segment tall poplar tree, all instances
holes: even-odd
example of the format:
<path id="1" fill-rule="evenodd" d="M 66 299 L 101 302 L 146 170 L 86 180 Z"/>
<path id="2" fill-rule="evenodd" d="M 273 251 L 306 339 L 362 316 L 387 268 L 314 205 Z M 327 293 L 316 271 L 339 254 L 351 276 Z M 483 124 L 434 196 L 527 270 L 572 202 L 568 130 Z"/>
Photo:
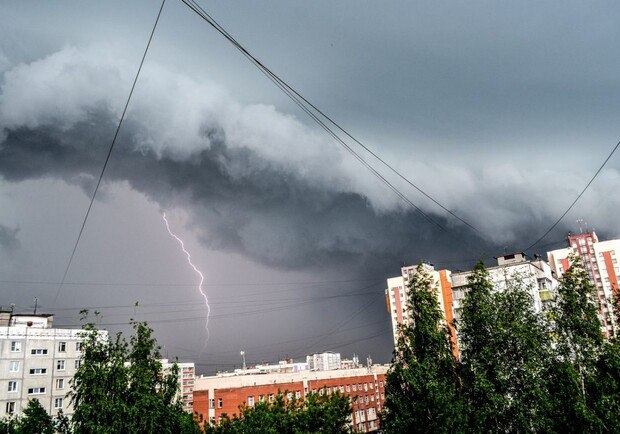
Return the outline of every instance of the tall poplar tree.
<path id="1" fill-rule="evenodd" d="M 579 258 L 572 257 L 570 266 L 561 279 L 555 304 L 551 312 L 555 353 L 555 357 L 549 368 L 549 389 L 551 397 L 551 417 L 554 431 L 577 432 L 589 432 L 603 430 L 604 421 L 594 411 L 595 404 L 589 391 L 598 389 L 597 361 L 601 358 L 604 343 L 598 314 L 599 310 L 594 288 L 589 279 Z"/>
<path id="2" fill-rule="evenodd" d="M 460 386 L 458 374 L 458 363 L 454 357 L 450 332 L 439 307 L 436 288 L 432 286 L 431 278 L 420 264 L 413 275 L 408 292 L 408 307 L 409 325 L 399 328 L 400 335 L 394 354 L 392 365 L 387 375 L 384 409 L 381 415 L 381 429 L 387 433 L 418 432 L 462 432 L 466 429 L 463 424 L 464 415 L 460 393 Z"/>
<path id="3" fill-rule="evenodd" d="M 483 263 L 478 263 L 470 277 L 458 327 L 463 371 L 464 391 L 468 402 L 470 430 L 489 432 L 532 432 L 543 431 L 548 428 L 547 414 L 546 369 L 551 353 L 548 331 L 542 320 L 541 313 L 536 311 L 533 292 L 539 290 L 529 282 L 529 276 L 514 272 L 503 276 L 502 282 L 503 288 L 495 288 Z"/>

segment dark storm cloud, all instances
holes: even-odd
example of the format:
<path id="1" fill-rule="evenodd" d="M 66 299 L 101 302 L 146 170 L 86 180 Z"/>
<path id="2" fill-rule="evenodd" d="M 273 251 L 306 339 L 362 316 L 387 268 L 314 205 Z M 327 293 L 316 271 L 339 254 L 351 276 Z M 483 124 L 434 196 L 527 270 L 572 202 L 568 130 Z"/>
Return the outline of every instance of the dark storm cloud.
<path id="1" fill-rule="evenodd" d="M 3 249 L 7 251 L 14 251 L 20 247 L 20 241 L 18 237 L 19 227 L 13 228 L 8 227 L 0 223 L 0 249 Z"/>
<path id="2" fill-rule="evenodd" d="M 137 150 L 132 145 L 137 127 L 129 122 L 117 146 L 106 176 L 108 180 L 128 181 L 132 187 L 160 203 L 162 207 L 180 205 L 191 210 L 193 221 L 206 244 L 213 248 L 239 252 L 261 262 L 278 268 L 313 269 L 324 267 L 355 267 L 372 275 L 397 266 L 404 260 L 420 260 L 419 252 L 437 257 L 453 254 L 475 239 L 462 230 L 455 229 L 455 239 L 451 238 L 423 218 L 411 212 L 398 211 L 377 213 L 364 195 L 352 192 L 339 192 L 310 185 L 293 172 L 274 167 L 250 149 L 227 147 L 225 133 L 216 127 L 202 131 L 210 147 L 195 154 L 187 160 L 179 160 L 166 155 L 157 156 L 153 150 Z M 6 130 L 6 138 L 0 146 L 0 173 L 10 181 L 54 176 L 83 186 L 84 173 L 96 174 L 104 157 L 105 147 L 114 126 L 110 112 L 100 110 L 89 112 L 86 120 L 77 123 L 67 131 L 50 126 Z M 242 175 L 232 176 L 227 169 L 233 164 Z M 89 183 L 84 190 L 89 195 L 93 189 Z"/>
<path id="3" fill-rule="evenodd" d="M 205 81 L 199 82 L 153 63 L 143 72 L 105 179 L 126 182 L 164 207 L 179 206 L 188 210 L 195 231 L 209 247 L 241 253 L 266 265 L 288 269 L 313 269 L 329 266 L 339 269 L 345 266 L 371 273 L 396 268 L 402 261 L 468 259 L 496 254 L 501 246 L 512 250 L 522 248 L 548 224 L 583 184 L 585 174 L 569 169 L 551 172 L 538 166 L 501 161 L 480 168 L 428 163 L 414 154 L 400 159 L 400 170 L 424 182 L 438 199 L 481 229 L 478 234 L 437 214 L 437 208 L 417 196 L 410 196 L 447 231 L 443 231 L 409 209 L 356 162 L 333 143 L 292 116 L 277 111 L 272 105 L 241 105 L 217 85 Z M 51 177 L 77 184 L 90 195 L 118 119 L 118 105 L 129 80 L 124 63 L 110 51 L 68 48 L 31 63 L 17 65 L 5 71 L 0 96 L 0 174 L 9 181 Z M 612 222 L 609 227 L 617 231 L 613 200 L 594 207 L 600 224 Z M 616 170 L 603 173 L 612 185 L 619 184 Z M 605 191 L 591 191 L 588 197 L 592 204 L 605 195 Z"/>

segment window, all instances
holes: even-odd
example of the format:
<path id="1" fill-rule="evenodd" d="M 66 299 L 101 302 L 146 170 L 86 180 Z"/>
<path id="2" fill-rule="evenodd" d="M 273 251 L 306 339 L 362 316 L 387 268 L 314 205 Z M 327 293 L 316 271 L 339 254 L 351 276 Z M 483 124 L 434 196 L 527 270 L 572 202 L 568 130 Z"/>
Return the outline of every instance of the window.
<path id="1" fill-rule="evenodd" d="M 9 372 L 16 373 L 14 372 L 19 372 L 20 362 L 18 361 L 11 361 L 9 364 Z"/>
<path id="2" fill-rule="evenodd" d="M 47 369 L 45 368 L 34 368 L 29 370 L 30 375 L 45 375 L 47 371 Z"/>
<path id="3" fill-rule="evenodd" d="M 46 355 L 48 354 L 48 350 L 46 349 L 32 349 L 31 352 L 32 355 Z"/>
<path id="4" fill-rule="evenodd" d="M 6 403 L 6 413 L 9 414 L 13 414 L 15 411 L 15 402 L 13 401 L 11 401 Z"/>
<path id="5" fill-rule="evenodd" d="M 259 398 L 258 399 L 260 403 L 264 402 L 264 395 L 259 395 Z"/>
<path id="6" fill-rule="evenodd" d="M 293 393 L 289 392 L 287 394 L 287 399 L 290 400 L 292 399 L 292 394 Z"/>
<path id="7" fill-rule="evenodd" d="M 209 400 L 209 408 L 211 409 L 215 408 L 215 400 L 216 399 L 212 398 L 210 399 Z"/>
<path id="8" fill-rule="evenodd" d="M 82 342 L 76 342 L 76 351 L 81 351 L 82 346 Z"/>
<path id="9" fill-rule="evenodd" d="M 55 409 L 59 409 L 62 408 L 63 402 L 63 398 L 55 398 L 54 403 L 54 407 Z"/>
<path id="10" fill-rule="evenodd" d="M 218 408 L 222 408 L 223 404 L 223 402 L 222 398 L 218 398 Z"/>
<path id="11" fill-rule="evenodd" d="M 21 342 L 16 341 L 12 341 L 11 344 L 11 352 L 21 352 Z"/>
<path id="12" fill-rule="evenodd" d="M 357 388 L 355 384 L 353 384 L 352 389 L 353 387 L 353 391 L 357 391 Z"/>
<path id="13" fill-rule="evenodd" d="M 269 403 L 273 403 L 274 399 L 274 395 L 273 394 L 269 394 L 268 397 L 268 399 Z"/>
<path id="14" fill-rule="evenodd" d="M 346 392 L 350 392 L 350 385 L 346 385 Z"/>
<path id="15" fill-rule="evenodd" d="M 65 360 L 58 360 L 56 366 L 57 370 L 64 371 L 65 369 Z"/>
<path id="16" fill-rule="evenodd" d="M 300 399 L 301 397 L 301 393 L 300 391 L 296 391 L 295 394 L 296 399 Z"/>
<path id="17" fill-rule="evenodd" d="M 56 379 L 56 388 L 59 389 L 64 389 L 65 381 L 65 379 L 59 378 L 60 379 Z"/>
<path id="18" fill-rule="evenodd" d="M 76 370 L 80 368 L 81 364 L 81 360 L 75 360 L 74 365 Z"/>
<path id="19" fill-rule="evenodd" d="M 66 342 L 59 342 L 58 347 L 58 352 L 66 352 Z"/>
<path id="20" fill-rule="evenodd" d="M 9 381 L 8 384 L 8 392 L 16 392 L 17 390 L 17 381 Z"/>
<path id="21" fill-rule="evenodd" d="M 253 407 L 254 405 L 254 396 L 248 396 L 248 407 Z"/>
<path id="22" fill-rule="evenodd" d="M 28 390 L 28 394 L 44 394 L 46 389 L 45 387 L 35 387 L 33 388 L 29 388 Z"/>

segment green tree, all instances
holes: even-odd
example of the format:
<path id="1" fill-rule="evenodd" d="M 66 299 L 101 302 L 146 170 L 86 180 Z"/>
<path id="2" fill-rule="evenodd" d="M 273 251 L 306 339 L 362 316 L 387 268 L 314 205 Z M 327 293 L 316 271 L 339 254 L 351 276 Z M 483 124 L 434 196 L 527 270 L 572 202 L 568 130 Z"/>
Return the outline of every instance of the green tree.
<path id="1" fill-rule="evenodd" d="M 178 385 L 177 381 L 178 369 L 176 365 L 167 374 L 162 371 L 159 349 L 152 335 L 152 330 L 144 323 L 133 322 L 134 333 L 128 344 L 120 333 L 110 340 L 104 339 L 93 324 L 86 324 L 82 349 L 82 362 L 73 379 L 70 394 L 74 408 L 72 421 L 74 433 L 99 433 L 103 434 L 124 433 L 192 433 L 199 432 L 198 426 L 189 414 L 183 411 L 180 401 L 177 397 Z"/>
<path id="2" fill-rule="evenodd" d="M 591 391 L 597 391 L 599 378 L 597 364 L 603 354 L 603 338 L 598 317 L 598 304 L 596 300 L 595 290 L 579 258 L 571 257 L 571 266 L 562 277 L 554 307 L 551 311 L 551 317 L 555 350 L 555 357 L 549 368 L 548 383 L 551 396 L 550 415 L 554 430 L 568 432 L 585 432 L 604 430 L 604 421 L 595 413 Z"/>
<path id="3" fill-rule="evenodd" d="M 614 337 L 603 344 L 603 348 L 596 362 L 596 378 L 594 384 L 590 384 L 586 394 L 591 397 L 595 413 L 602 423 L 602 428 L 608 432 L 620 432 L 620 337 L 616 334 Z M 614 311 L 616 319 L 620 319 L 620 299 L 616 290 L 613 300 Z"/>
<path id="4" fill-rule="evenodd" d="M 224 414 L 216 426 L 205 425 L 205 433 L 214 434 L 263 433 L 267 434 L 340 433 L 346 433 L 350 432 L 349 420 L 351 415 L 351 407 L 348 396 L 335 392 L 330 394 L 324 393 L 314 393 L 309 395 L 304 399 L 288 398 L 286 393 L 278 392 L 272 403 L 260 402 L 251 407 L 244 405 L 239 406 L 239 415 L 235 414 L 231 417 Z"/>
<path id="5" fill-rule="evenodd" d="M 381 428 L 386 432 L 455 432 L 464 430 L 463 419 L 464 414 L 460 392 L 460 384 L 457 361 L 454 357 L 450 332 L 437 302 L 437 290 L 432 285 L 432 280 L 420 264 L 413 275 L 408 294 L 408 303 L 409 325 L 401 328 L 391 367 L 387 375 L 384 407 L 380 417 Z"/>
<path id="6" fill-rule="evenodd" d="M 506 274 L 503 279 L 506 287 L 495 289 L 483 264 L 479 263 L 474 269 L 469 279 L 467 294 L 464 299 L 459 328 L 463 374 L 463 388 L 468 404 L 469 424 L 470 430 L 482 432 L 536 432 L 548 429 L 548 401 L 546 377 L 551 351 L 548 329 L 543 322 L 542 315 L 535 310 L 533 292 L 539 289 L 525 283 L 527 277 L 518 273 Z"/>
<path id="7" fill-rule="evenodd" d="M 53 420 L 40 403 L 38 399 L 33 399 L 28 401 L 27 407 L 23 410 L 23 415 L 17 419 L 15 430 L 15 433 L 20 434 L 54 434 L 55 430 L 55 425 Z"/>

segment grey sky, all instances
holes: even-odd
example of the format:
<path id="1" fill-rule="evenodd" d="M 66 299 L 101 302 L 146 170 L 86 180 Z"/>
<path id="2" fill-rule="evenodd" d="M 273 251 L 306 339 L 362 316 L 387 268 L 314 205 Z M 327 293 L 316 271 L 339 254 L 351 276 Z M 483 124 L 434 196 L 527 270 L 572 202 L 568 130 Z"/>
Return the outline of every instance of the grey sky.
<path id="1" fill-rule="evenodd" d="M 144 308 L 103 309 L 103 322 L 116 324 L 134 316 L 152 321 L 169 354 L 195 358 L 205 369 L 237 362 L 238 349 L 255 346 L 254 360 L 332 348 L 372 355 L 379 361 L 389 360 L 391 340 L 388 334 L 342 347 L 342 344 L 390 332 L 382 294 L 382 278 L 397 273 L 401 262 L 462 260 L 524 247 L 537 237 L 573 199 L 617 141 L 620 85 L 616 3 L 381 2 L 216 2 L 203 5 L 255 55 L 427 191 L 481 230 L 475 235 L 403 183 L 393 180 L 413 201 L 451 230 L 448 236 L 413 213 L 306 118 L 228 44 L 180 2 L 168 1 L 143 71 L 102 190 L 67 280 L 101 284 L 64 286 L 56 308 L 143 303 Z M 18 2 L 0 5 L 0 275 L 4 281 L 57 281 L 61 278 L 100 166 L 157 10 L 153 2 L 63 2 L 59 3 Z M 581 216 L 603 236 L 620 236 L 617 193 L 620 181 L 615 157 L 567 219 L 546 241 L 557 241 Z M 160 220 L 164 208 L 207 276 L 214 302 L 210 344 L 203 355 L 193 354 L 202 346 L 200 297 L 192 286 L 116 286 L 109 283 L 191 284 L 196 279 Z M 51 284 L 1 283 L 4 304 L 29 305 L 35 295 L 50 309 L 57 287 Z M 58 311 L 58 323 L 75 323 L 75 311 Z M 321 339 L 304 338 L 326 334 L 342 323 L 341 332 Z M 257 281 L 292 284 L 253 286 Z M 360 296 L 332 297 L 356 290 Z M 331 282 L 304 286 L 293 282 Z"/>

